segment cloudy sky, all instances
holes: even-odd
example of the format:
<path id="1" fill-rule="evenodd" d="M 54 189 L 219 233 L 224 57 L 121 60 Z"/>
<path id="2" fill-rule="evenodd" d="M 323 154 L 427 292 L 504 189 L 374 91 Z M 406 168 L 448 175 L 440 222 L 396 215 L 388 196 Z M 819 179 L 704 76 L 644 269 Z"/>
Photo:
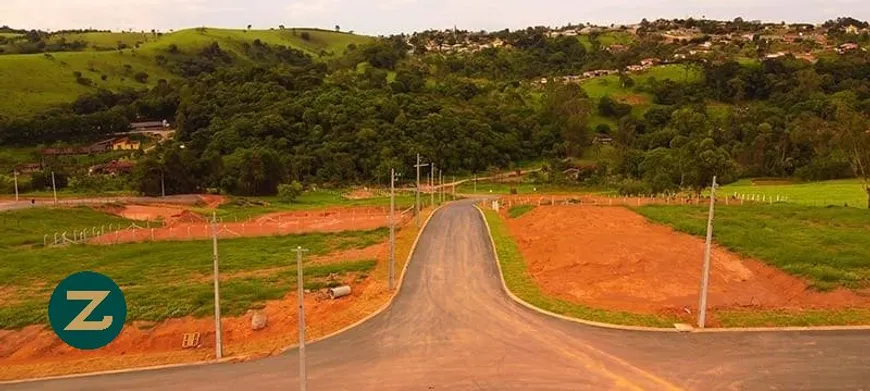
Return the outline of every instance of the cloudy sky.
<path id="1" fill-rule="evenodd" d="M 731 19 L 740 16 L 748 20 L 818 22 L 845 15 L 864 20 L 870 19 L 870 0 L 614 0 L 592 1 L 562 0 L 318 0 L 5 0 L 0 7 L 0 23 L 20 28 L 63 29 L 88 27 L 104 29 L 165 30 L 200 26 L 227 27 L 243 27 L 250 23 L 256 28 L 268 28 L 283 24 L 287 26 L 332 28 L 338 24 L 344 29 L 372 35 L 457 27 L 468 30 L 515 28 L 537 25 L 560 26 L 569 23 L 632 23 L 644 18 L 705 17 L 716 19 Z"/>

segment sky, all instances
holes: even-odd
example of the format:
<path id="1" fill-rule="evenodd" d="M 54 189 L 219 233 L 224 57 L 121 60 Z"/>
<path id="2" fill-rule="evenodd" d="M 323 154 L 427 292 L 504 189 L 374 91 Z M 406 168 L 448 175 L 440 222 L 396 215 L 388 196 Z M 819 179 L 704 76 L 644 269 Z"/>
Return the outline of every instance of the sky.
<path id="1" fill-rule="evenodd" d="M 457 27 L 468 30 L 494 30 L 523 28 L 529 26 L 561 26 L 569 23 L 618 24 L 636 23 L 642 19 L 701 17 L 723 20 L 740 16 L 747 20 L 802 22 L 816 23 L 842 16 L 851 16 L 861 20 L 870 20 L 870 0 L 613 0 L 591 1 L 565 0 L 340 0 L 23 0 L 2 0 L 0 7 L 0 24 L 19 28 L 51 30 L 85 28 L 138 31 L 156 29 L 164 31 L 202 26 L 236 28 L 245 28 L 249 23 L 255 28 L 265 29 L 279 26 L 334 28 L 337 24 L 345 31 L 352 30 L 361 34 L 378 35 Z"/>

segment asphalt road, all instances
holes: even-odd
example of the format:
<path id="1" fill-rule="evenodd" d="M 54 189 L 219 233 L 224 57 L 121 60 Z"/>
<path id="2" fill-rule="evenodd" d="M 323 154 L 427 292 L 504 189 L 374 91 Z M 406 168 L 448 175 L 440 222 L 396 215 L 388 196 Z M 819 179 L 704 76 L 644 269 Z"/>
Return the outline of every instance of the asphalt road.
<path id="1" fill-rule="evenodd" d="M 467 200 L 441 209 L 427 227 L 412 258 L 401 292 L 389 309 L 353 330 L 307 347 L 309 390 L 490 390 L 667 389 L 781 389 L 870 389 L 870 334 L 863 332 L 666 333 L 637 332 L 594 328 L 541 315 L 511 301 L 501 289 L 491 245 L 481 216 Z M 182 389 L 187 391 L 219 389 L 298 390 L 297 351 L 292 349 L 287 355 L 242 363 L 190 367 L 22 384 L 0 388 L 11 390 L 59 390 Z"/>

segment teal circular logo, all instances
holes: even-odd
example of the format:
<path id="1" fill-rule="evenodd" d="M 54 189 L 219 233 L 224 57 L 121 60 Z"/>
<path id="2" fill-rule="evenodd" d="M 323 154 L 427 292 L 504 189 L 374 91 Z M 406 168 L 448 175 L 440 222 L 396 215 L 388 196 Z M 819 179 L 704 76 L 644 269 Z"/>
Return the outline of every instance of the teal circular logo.
<path id="1" fill-rule="evenodd" d="M 83 271 L 68 276 L 54 290 L 49 301 L 48 314 L 51 326 L 55 332 L 65 343 L 78 349 L 89 350 L 100 348 L 108 344 L 118 336 L 126 320 L 127 308 L 123 293 L 113 280 L 99 273 L 88 271 Z"/>

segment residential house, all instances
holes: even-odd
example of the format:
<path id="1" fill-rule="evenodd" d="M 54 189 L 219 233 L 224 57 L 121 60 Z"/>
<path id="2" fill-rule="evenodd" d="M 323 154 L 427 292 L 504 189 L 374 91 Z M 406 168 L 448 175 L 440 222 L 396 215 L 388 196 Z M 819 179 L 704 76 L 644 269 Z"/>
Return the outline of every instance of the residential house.
<path id="1" fill-rule="evenodd" d="M 629 49 L 625 46 L 620 44 L 613 44 L 608 46 L 605 50 L 611 53 L 619 53 L 624 52 Z"/>
<path id="2" fill-rule="evenodd" d="M 116 139 L 111 142 L 112 150 L 136 150 L 140 149 L 141 145 L 139 141 L 132 140 L 125 137 Z"/>
<path id="3" fill-rule="evenodd" d="M 127 174 L 131 173 L 135 163 L 128 161 L 121 161 L 117 160 L 108 163 L 95 165 L 89 168 L 88 173 L 90 175 L 105 175 L 116 176 L 120 174 Z"/>
<path id="4" fill-rule="evenodd" d="M 130 127 L 132 131 L 155 130 L 164 130 L 164 128 L 168 128 L 169 124 L 167 120 L 160 121 L 153 121 L 135 122 L 131 123 Z"/>
<path id="5" fill-rule="evenodd" d="M 851 25 L 850 25 L 845 28 L 845 33 L 857 35 L 860 31 L 860 30 L 857 26 Z"/>
<path id="6" fill-rule="evenodd" d="M 841 54 L 859 49 L 858 45 L 854 43 L 846 43 L 839 46 L 838 51 Z"/>
<path id="7" fill-rule="evenodd" d="M 12 171 L 22 174 L 31 174 L 42 170 L 42 165 L 39 163 L 28 163 L 26 164 L 20 164 L 14 167 Z"/>

